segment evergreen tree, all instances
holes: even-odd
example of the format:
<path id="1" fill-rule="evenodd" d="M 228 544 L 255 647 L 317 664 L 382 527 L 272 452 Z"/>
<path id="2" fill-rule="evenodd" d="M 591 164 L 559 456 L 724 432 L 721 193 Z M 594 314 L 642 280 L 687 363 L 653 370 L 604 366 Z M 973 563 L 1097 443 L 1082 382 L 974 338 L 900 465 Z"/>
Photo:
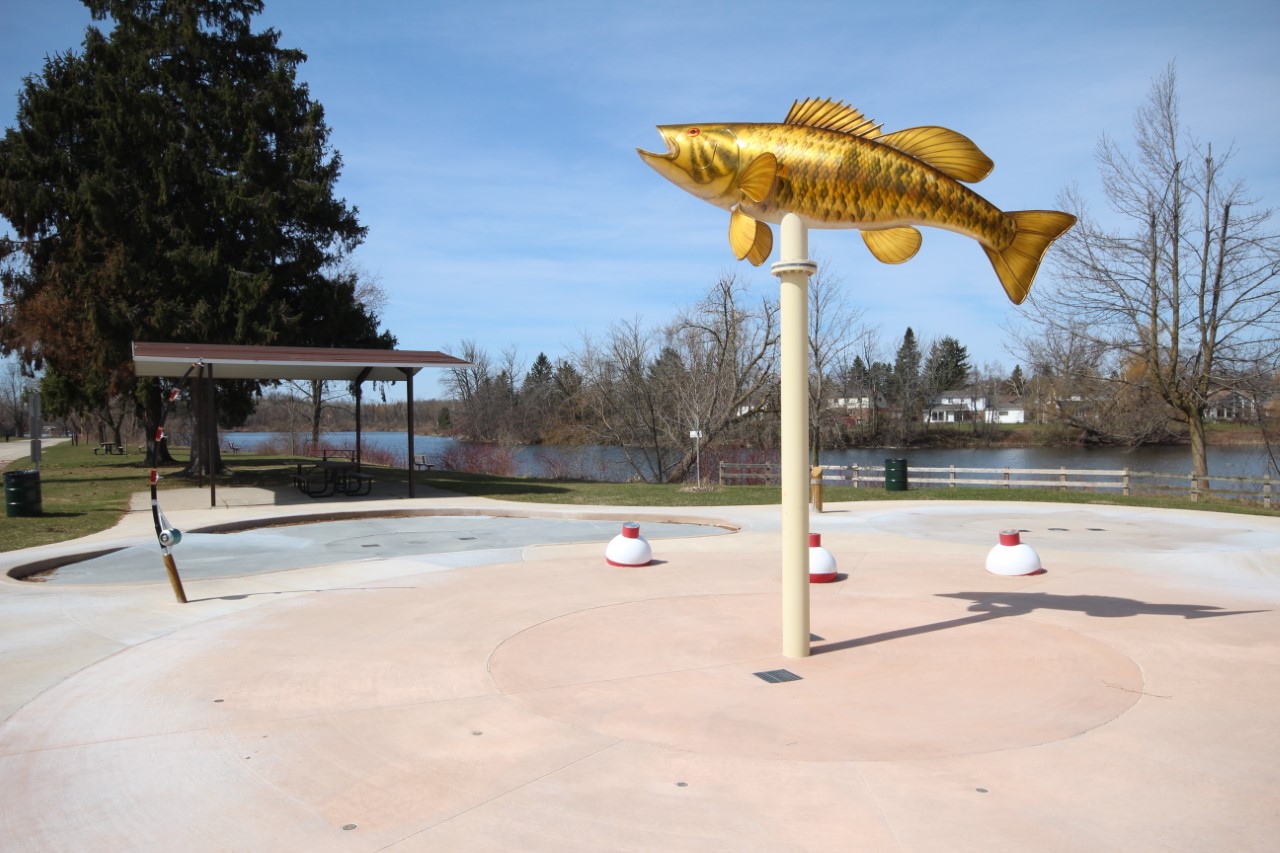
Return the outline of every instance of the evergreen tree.
<path id="1" fill-rule="evenodd" d="M 583 383 L 581 374 L 570 361 L 562 358 L 555 365 L 553 381 L 557 396 L 562 403 L 571 400 L 581 393 Z"/>
<path id="2" fill-rule="evenodd" d="M 1008 381 L 1007 386 L 1009 393 L 1016 396 L 1021 397 L 1025 394 L 1026 381 L 1020 365 L 1015 365 Z"/>
<path id="3" fill-rule="evenodd" d="M 903 439 L 909 439 L 913 431 L 914 424 L 919 420 L 924 402 L 921 373 L 921 353 L 913 330 L 908 326 L 896 354 L 892 372 L 892 388 L 901 408 L 900 434 Z"/>
<path id="4" fill-rule="evenodd" d="M 554 373 L 554 369 L 549 359 L 544 353 L 540 352 L 527 373 L 522 386 L 523 393 L 527 394 L 536 389 L 544 389 L 551 384 Z"/>
<path id="5" fill-rule="evenodd" d="M 12 308 L 0 322 L 0 346 L 44 367 L 50 378 L 80 392 L 67 406 L 102 406 L 106 395 L 137 393 L 149 435 L 159 415 L 161 389 L 158 382 L 135 382 L 129 345 L 134 340 L 250 344 L 389 346 L 394 340 L 377 333 L 377 318 L 354 299 L 354 283 L 334 271 L 365 234 L 354 209 L 333 194 L 342 161 L 330 147 L 323 111 L 295 76 L 304 53 L 280 47 L 276 31 L 253 32 L 250 19 L 264 8 L 261 0 L 83 0 L 96 21 L 114 20 L 110 34 L 89 26 L 80 53 L 65 52 L 48 58 L 41 74 L 24 80 L 16 123 L 0 141 L 0 210 L 19 238 L 0 244 L 4 292 Z M 220 405 L 224 418 L 248 412 L 254 384 L 222 384 Z"/>
<path id="6" fill-rule="evenodd" d="M 928 390 L 933 393 L 939 393 L 960 388 L 966 383 L 971 369 L 966 348 L 953 337 L 948 336 L 932 344 L 924 366 L 924 378 Z"/>

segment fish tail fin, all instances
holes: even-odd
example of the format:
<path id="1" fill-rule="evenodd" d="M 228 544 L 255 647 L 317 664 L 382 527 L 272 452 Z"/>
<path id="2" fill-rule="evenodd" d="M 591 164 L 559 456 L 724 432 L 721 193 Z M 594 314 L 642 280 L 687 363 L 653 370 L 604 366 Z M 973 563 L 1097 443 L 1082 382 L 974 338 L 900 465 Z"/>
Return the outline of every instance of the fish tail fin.
<path id="1" fill-rule="evenodd" d="M 1015 211 L 1007 214 L 1013 220 L 1016 227 L 1015 237 L 1009 246 L 998 251 L 983 244 L 984 250 L 989 258 L 1010 300 L 1015 304 L 1021 304 L 1028 295 L 1042 259 L 1051 244 L 1076 222 L 1076 217 L 1068 213 L 1053 211 Z"/>

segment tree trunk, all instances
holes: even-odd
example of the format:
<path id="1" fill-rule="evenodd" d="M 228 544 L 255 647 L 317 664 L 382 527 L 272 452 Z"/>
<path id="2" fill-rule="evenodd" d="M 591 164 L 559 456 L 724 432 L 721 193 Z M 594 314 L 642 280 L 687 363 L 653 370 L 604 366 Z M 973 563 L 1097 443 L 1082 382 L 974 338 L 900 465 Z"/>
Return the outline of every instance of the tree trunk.
<path id="1" fill-rule="evenodd" d="M 222 472 L 215 410 L 213 397 L 214 387 L 212 381 L 201 378 L 193 381 L 191 385 L 192 397 L 192 420 L 193 424 L 192 443 L 188 465 L 183 474 L 188 477 L 195 477 Z"/>
<path id="2" fill-rule="evenodd" d="M 1192 475 L 1196 478 L 1198 490 L 1203 494 L 1208 494 L 1210 487 L 1208 479 L 1207 451 L 1205 425 L 1202 411 L 1187 412 L 1192 462 Z"/>
<path id="3" fill-rule="evenodd" d="M 311 400 L 311 442 L 313 449 L 319 447 L 321 431 L 321 423 L 323 404 L 323 394 L 325 384 L 323 380 L 311 380 Z"/>
<path id="4" fill-rule="evenodd" d="M 157 382 L 151 382 L 146 386 L 144 402 L 138 407 L 138 414 L 144 426 L 147 456 L 147 464 L 153 467 L 177 464 L 170 454 L 167 437 L 156 441 L 156 430 L 161 424 L 163 408 L 163 394 Z"/>

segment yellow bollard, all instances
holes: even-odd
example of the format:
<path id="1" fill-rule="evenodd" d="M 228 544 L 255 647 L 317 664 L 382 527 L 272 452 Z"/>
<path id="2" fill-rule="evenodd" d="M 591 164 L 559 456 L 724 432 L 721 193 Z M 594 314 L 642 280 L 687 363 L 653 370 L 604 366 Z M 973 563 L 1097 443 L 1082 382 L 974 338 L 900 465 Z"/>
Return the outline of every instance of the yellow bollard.
<path id="1" fill-rule="evenodd" d="M 811 480 L 810 485 L 810 491 L 811 501 L 816 511 L 820 513 L 823 512 L 823 486 L 822 482 L 823 470 L 821 466 L 815 466 L 811 468 L 810 476 Z"/>

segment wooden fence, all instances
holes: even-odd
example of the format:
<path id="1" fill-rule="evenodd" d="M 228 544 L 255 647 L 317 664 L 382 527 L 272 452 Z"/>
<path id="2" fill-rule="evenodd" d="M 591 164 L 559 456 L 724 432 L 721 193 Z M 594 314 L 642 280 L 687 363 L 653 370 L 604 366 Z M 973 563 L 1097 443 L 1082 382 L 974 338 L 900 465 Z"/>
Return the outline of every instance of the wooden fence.
<path id="1" fill-rule="evenodd" d="M 1270 475 L 1260 478 L 1216 476 L 1197 478 L 1191 475 L 1117 469 L 1021 468 L 978 468 L 908 466 L 908 485 L 912 488 L 954 488 L 958 486 L 992 486 L 1006 488 L 1035 488 L 1067 491 L 1072 489 L 1118 493 L 1123 495 L 1144 494 L 1186 495 L 1194 502 L 1208 496 L 1260 502 L 1264 508 L 1272 509 L 1273 479 Z M 821 481 L 824 485 L 860 488 L 885 488 L 885 465 L 823 465 Z M 722 485 L 747 484 L 778 484 L 781 466 L 777 463 L 743 463 L 721 462 L 718 476 Z"/>

